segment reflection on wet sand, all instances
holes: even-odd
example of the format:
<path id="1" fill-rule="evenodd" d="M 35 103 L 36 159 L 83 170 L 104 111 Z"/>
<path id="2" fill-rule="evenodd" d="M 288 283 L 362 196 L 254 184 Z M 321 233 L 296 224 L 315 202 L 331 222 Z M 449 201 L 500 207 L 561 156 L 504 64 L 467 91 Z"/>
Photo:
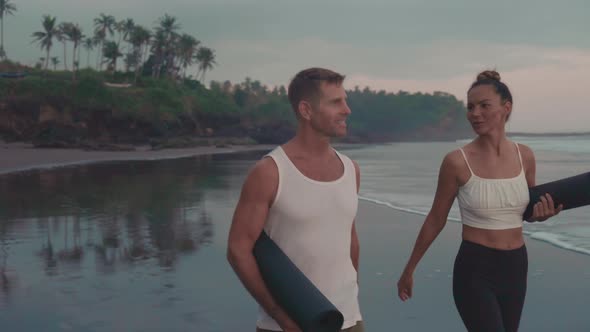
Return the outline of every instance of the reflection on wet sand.
<path id="1" fill-rule="evenodd" d="M 0 176 L 0 307 L 10 302 L 11 292 L 17 281 L 19 273 L 11 265 L 11 260 L 20 260 L 26 253 L 22 249 L 12 253 L 11 248 L 26 242 L 28 247 L 34 247 L 28 253 L 39 261 L 38 273 L 49 277 L 77 274 L 86 269 L 99 274 L 114 274 L 130 268 L 145 269 L 149 266 L 171 271 L 182 255 L 193 255 L 201 248 L 210 244 L 214 231 L 213 222 L 203 202 L 204 195 L 211 189 L 221 189 L 225 188 L 223 168 L 215 167 L 211 155 L 179 160 L 114 163 L 31 172 Z"/>

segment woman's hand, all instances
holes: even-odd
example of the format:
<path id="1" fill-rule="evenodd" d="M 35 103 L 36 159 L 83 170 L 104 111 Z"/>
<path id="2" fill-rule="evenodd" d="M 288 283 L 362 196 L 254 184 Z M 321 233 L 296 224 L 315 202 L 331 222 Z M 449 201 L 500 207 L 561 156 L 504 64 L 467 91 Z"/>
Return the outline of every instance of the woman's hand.
<path id="1" fill-rule="evenodd" d="M 397 284 L 398 288 L 398 295 L 401 300 L 404 301 L 408 300 L 412 295 L 413 281 L 413 274 L 404 272 L 400 278 Z"/>
<path id="2" fill-rule="evenodd" d="M 546 193 L 545 195 L 540 197 L 540 201 L 534 205 L 533 211 L 533 215 L 531 216 L 530 221 L 544 221 L 558 214 L 563 208 L 563 204 L 561 204 L 556 208 L 555 208 L 553 200 L 550 194 Z"/>

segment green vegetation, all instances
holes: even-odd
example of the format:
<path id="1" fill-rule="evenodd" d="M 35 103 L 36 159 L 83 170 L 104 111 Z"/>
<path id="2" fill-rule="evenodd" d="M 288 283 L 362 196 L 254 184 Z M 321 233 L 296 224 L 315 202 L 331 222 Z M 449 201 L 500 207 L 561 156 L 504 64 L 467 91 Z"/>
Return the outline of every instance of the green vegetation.
<path id="1" fill-rule="evenodd" d="M 164 14 L 152 30 L 136 24 L 131 17 L 118 22 L 113 16 L 102 13 L 93 21 L 94 30 L 91 36 L 85 34 L 77 23 L 61 22 L 51 15 L 44 15 L 41 21 L 42 29 L 31 34 L 32 41 L 38 45 L 43 55 L 33 69 L 5 59 L 0 59 L 0 73 L 25 75 L 19 78 L 0 78 L 0 136 L 6 140 L 30 141 L 39 146 L 73 147 L 112 144 L 151 144 L 156 147 L 199 145 L 209 142 L 220 145 L 236 142 L 282 143 L 294 134 L 296 121 L 283 86 L 269 88 L 260 82 L 247 78 L 243 83 L 211 82 L 208 87 L 204 85 L 205 75 L 217 65 L 214 51 L 189 34 L 180 31 L 181 26 L 175 17 Z M 453 139 L 466 136 L 468 130 L 463 103 L 443 91 L 432 94 L 376 91 L 358 88 L 348 91 L 349 105 L 353 111 L 349 122 L 350 134 L 345 140 L 355 142 L 379 142 L 409 139 Z M 0 0 L 0 19 L 13 15 L 17 8 L 7 0 Z M 86 67 L 80 68 L 80 49 L 86 49 Z M 54 56 L 55 46 L 63 46 L 63 57 Z M 96 49 L 96 64 L 92 66 L 90 54 Z M 193 66 L 197 69 L 195 76 L 187 74 Z"/>
<path id="2" fill-rule="evenodd" d="M 37 70 L 33 69 L 26 78 L 15 80 L 0 80 L 0 99 L 5 100 L 10 112 L 16 116 L 40 117 L 39 111 L 44 105 L 55 110 L 51 118 L 44 120 L 85 129 L 77 132 L 82 140 L 94 140 L 101 136 L 105 141 L 135 143 L 148 142 L 151 138 L 164 139 L 181 136 L 211 137 L 249 137 L 260 143 L 277 143 L 288 139 L 294 132 L 296 120 L 287 99 L 285 86 L 270 89 L 259 82 L 248 79 L 239 84 L 212 82 L 208 89 L 193 78 L 175 81 L 158 79 L 151 76 L 141 76 L 135 85 L 127 87 L 108 87 L 104 82 L 123 82 L 134 77 L 134 72 L 111 74 L 87 69 L 80 71 L 78 82 L 71 82 L 68 72 Z M 467 123 L 464 119 L 464 106 L 454 96 L 440 92 L 432 94 L 387 93 L 357 88 L 348 92 L 349 105 L 353 111 L 349 123 L 351 141 L 388 141 L 404 139 L 454 139 L 468 132 Z M 14 132 L 3 130 L 2 134 L 6 139 L 34 140 L 38 132 L 34 130 L 24 130 L 29 136 L 19 136 Z M 30 126 L 39 126 L 38 122 L 32 121 Z"/>

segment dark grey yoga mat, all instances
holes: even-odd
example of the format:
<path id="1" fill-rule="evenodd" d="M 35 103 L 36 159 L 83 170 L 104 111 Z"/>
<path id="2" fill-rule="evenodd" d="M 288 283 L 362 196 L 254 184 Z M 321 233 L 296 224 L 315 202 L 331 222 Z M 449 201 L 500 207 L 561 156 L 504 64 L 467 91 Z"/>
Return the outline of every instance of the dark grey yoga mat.
<path id="1" fill-rule="evenodd" d="M 340 332 L 343 322 L 343 315 L 314 285 L 295 265 L 268 235 L 263 231 L 254 246 L 253 253 L 264 281 L 267 287 L 276 301 L 298 325 L 303 332 Z"/>
<path id="2" fill-rule="evenodd" d="M 532 216 L 534 203 L 535 204 L 540 201 L 540 197 L 546 193 L 550 193 L 556 208 L 559 204 L 563 204 L 563 210 L 571 209 L 587 205 L 590 205 L 590 172 L 546 183 L 529 188 L 530 203 L 529 204 L 523 215 L 523 219 L 526 220 Z"/>

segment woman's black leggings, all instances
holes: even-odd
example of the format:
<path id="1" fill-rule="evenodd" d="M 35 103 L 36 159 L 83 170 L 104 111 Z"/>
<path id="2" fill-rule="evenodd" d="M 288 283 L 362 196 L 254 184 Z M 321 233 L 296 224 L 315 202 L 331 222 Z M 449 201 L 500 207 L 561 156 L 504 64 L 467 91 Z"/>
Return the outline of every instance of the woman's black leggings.
<path id="1" fill-rule="evenodd" d="M 516 332 L 518 329 L 526 292 L 528 263 L 526 246 L 511 250 L 500 250 L 487 247 L 464 240 L 461 245 L 454 264 L 453 283 L 453 294 L 456 306 L 468 332 Z"/>

